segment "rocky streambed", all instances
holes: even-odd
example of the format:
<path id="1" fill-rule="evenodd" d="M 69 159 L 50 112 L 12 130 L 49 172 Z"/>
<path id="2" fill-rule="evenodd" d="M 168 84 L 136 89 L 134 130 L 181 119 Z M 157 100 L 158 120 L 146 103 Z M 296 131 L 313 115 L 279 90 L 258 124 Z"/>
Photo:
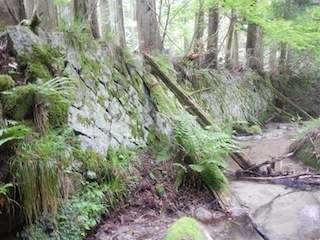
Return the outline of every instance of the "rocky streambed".
<path id="1" fill-rule="evenodd" d="M 126 239 L 153 240 L 163 239 L 166 229 L 176 220 L 183 216 L 191 216 L 199 221 L 207 235 L 207 239 L 235 240 L 263 239 L 252 229 L 248 227 L 248 222 L 239 220 L 233 221 L 217 210 L 217 206 L 205 189 L 197 189 L 191 190 L 187 188 L 176 192 L 164 183 L 168 196 L 162 199 L 152 195 L 152 185 L 157 185 L 156 181 L 145 180 L 145 190 L 135 193 L 136 197 L 127 208 L 111 218 L 106 218 L 102 223 L 88 238 L 100 240 L 115 239 L 128 240 Z M 250 180 L 239 180 L 231 178 L 230 185 L 233 193 L 242 207 L 246 209 L 257 226 L 271 239 L 288 239 L 292 240 L 299 239 L 320 239 L 319 223 L 320 219 L 320 190 L 304 188 L 282 184 L 286 182 L 261 182 Z M 262 135 L 238 137 L 239 144 L 250 157 L 258 163 L 263 162 L 274 157 L 280 156 L 288 151 L 289 146 L 293 142 L 295 133 L 299 130 L 300 125 L 291 123 L 270 123 L 264 127 Z M 312 171 L 311 169 L 293 159 L 287 158 L 276 164 L 276 169 L 293 173 Z M 239 168 L 230 160 L 228 171 L 234 172 Z"/>

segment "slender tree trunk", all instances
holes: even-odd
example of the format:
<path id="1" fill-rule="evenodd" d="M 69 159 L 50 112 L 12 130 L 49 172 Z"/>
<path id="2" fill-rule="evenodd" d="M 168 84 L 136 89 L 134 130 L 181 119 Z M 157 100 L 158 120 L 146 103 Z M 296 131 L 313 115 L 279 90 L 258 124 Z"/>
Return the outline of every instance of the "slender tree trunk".
<path id="1" fill-rule="evenodd" d="M 102 37 L 106 36 L 106 32 L 108 28 L 109 16 L 107 6 L 108 6 L 107 1 L 109 0 L 100 0 L 99 15 L 100 23 L 101 37 Z"/>
<path id="2" fill-rule="evenodd" d="M 99 21 L 100 15 L 99 17 L 100 11 L 99 12 L 100 6 L 100 0 L 90 0 L 88 4 L 89 13 L 88 14 L 89 25 L 90 25 L 93 37 L 97 39 L 100 39 L 102 35 L 101 36 L 100 19 Z"/>
<path id="3" fill-rule="evenodd" d="M 237 68 L 238 66 L 239 68 L 239 46 L 238 31 L 234 30 L 233 37 L 232 55 L 232 66 Z"/>
<path id="4" fill-rule="evenodd" d="M 204 46 L 203 45 L 204 26 L 204 11 L 201 5 L 199 12 L 197 14 L 196 12 L 195 21 L 194 42 L 193 48 L 193 52 L 201 54 L 203 51 Z M 200 55 L 199 55 L 200 56 L 199 58 L 194 60 L 193 64 L 195 65 L 193 66 L 199 66 L 201 65 L 203 61 L 203 57 Z"/>
<path id="5" fill-rule="evenodd" d="M 35 9 L 36 9 L 37 1 L 38 0 L 24 0 L 26 13 L 26 17 L 27 19 L 31 19 L 32 16 Z"/>
<path id="6" fill-rule="evenodd" d="M 270 49 L 269 57 L 268 68 L 269 72 L 274 72 L 276 69 L 277 53 L 277 51 L 273 49 Z"/>
<path id="7" fill-rule="evenodd" d="M 87 15 L 86 0 L 73 0 L 74 18 L 75 22 L 78 22 L 80 24 L 87 24 Z"/>
<path id="8" fill-rule="evenodd" d="M 113 9 L 114 7 L 114 15 L 113 13 L 114 21 L 113 19 L 114 24 L 114 28 L 113 30 L 115 38 L 116 43 L 123 47 L 127 46 L 126 45 L 126 38 L 124 26 L 123 11 L 123 7 L 122 0 L 114 0 Z"/>
<path id="9" fill-rule="evenodd" d="M 137 18 L 138 25 L 139 43 L 139 48 L 141 52 L 146 52 L 157 51 L 161 52 L 163 49 L 163 43 L 159 32 L 157 19 L 156 14 L 156 0 L 136 0 Z"/>
<path id="10" fill-rule="evenodd" d="M 46 29 L 54 29 L 56 26 L 57 18 L 56 9 L 54 4 L 54 0 L 41 0 L 39 1 L 38 10 L 38 14 L 41 14 L 41 19 L 42 21 L 41 26 L 42 26 Z"/>
<path id="11" fill-rule="evenodd" d="M 246 50 L 247 67 L 252 68 L 250 69 L 256 70 L 257 68 L 257 60 L 255 57 L 255 53 L 257 42 L 257 26 L 255 23 L 251 23 L 251 21 L 248 25 L 247 35 Z"/>
<path id="12" fill-rule="evenodd" d="M 283 42 L 281 42 L 280 45 L 280 50 L 279 65 L 281 71 L 285 69 L 282 68 L 284 68 L 286 64 L 287 52 L 287 44 Z"/>
<path id="13" fill-rule="evenodd" d="M 232 42 L 233 40 L 234 26 L 236 18 L 235 11 L 233 8 L 231 11 L 231 17 L 229 26 L 227 34 L 227 42 L 226 46 L 225 61 L 225 67 L 228 69 L 232 69 L 231 53 Z"/>
<path id="14" fill-rule="evenodd" d="M 0 22 L 4 24 L 13 25 L 17 24 L 22 20 L 26 18 L 26 15 L 24 1 L 22 0 L 0 0 Z"/>
<path id="15" fill-rule="evenodd" d="M 209 9 L 209 20 L 208 37 L 207 48 L 208 52 L 205 57 L 206 65 L 209 68 L 217 68 L 218 64 L 217 58 L 218 56 L 218 38 L 219 18 L 219 6 L 217 2 L 215 6 L 215 7 Z"/>
<path id="16" fill-rule="evenodd" d="M 256 64 L 256 70 L 259 71 L 263 71 L 264 67 L 264 33 L 262 28 L 257 26 L 257 40 L 254 53 L 254 56 L 256 60 L 255 62 Z"/>

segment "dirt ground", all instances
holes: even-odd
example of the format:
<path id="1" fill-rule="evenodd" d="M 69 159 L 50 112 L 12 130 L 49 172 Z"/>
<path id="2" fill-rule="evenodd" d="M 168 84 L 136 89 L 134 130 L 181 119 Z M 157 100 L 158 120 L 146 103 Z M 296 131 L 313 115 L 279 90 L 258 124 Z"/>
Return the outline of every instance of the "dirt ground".
<path id="1" fill-rule="evenodd" d="M 139 170 L 142 175 L 142 179 L 139 184 L 134 190 L 131 197 L 128 201 L 128 204 L 118 212 L 109 217 L 103 217 L 100 224 L 88 235 L 87 240 L 144 240 L 156 240 L 163 239 L 166 229 L 176 220 L 183 216 L 193 216 L 195 213 L 195 207 L 202 207 L 210 211 L 217 211 L 216 217 L 219 218 L 225 217 L 223 213 L 219 212 L 219 208 L 214 198 L 204 186 L 198 180 L 196 174 L 188 177 L 193 179 L 186 179 L 185 183 L 180 189 L 175 189 L 173 185 L 174 181 L 175 171 L 172 162 L 155 163 L 154 156 L 148 154 L 143 156 L 141 160 L 142 164 Z M 161 185 L 164 187 L 164 192 L 162 195 L 156 188 Z M 191 182 L 196 183 L 193 185 L 187 184 Z"/>

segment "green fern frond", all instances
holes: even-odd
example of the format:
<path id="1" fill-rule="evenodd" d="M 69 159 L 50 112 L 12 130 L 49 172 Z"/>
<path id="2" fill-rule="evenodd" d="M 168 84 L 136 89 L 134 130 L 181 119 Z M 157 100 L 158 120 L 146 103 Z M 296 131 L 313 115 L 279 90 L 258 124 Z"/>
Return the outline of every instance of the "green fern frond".
<path id="1" fill-rule="evenodd" d="M 22 139 L 28 135 L 31 134 L 32 130 L 32 129 L 24 125 L 16 125 L 18 126 L 14 126 L 6 128 L 0 129 L 0 147 L 6 143 L 13 140 Z"/>

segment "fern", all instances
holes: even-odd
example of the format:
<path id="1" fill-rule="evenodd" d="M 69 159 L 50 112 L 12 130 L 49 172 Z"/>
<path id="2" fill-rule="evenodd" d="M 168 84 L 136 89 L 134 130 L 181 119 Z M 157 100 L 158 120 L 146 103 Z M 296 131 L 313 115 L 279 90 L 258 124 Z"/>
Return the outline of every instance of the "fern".
<path id="1" fill-rule="evenodd" d="M 6 143 L 13 140 L 22 139 L 28 135 L 32 132 L 32 129 L 31 129 L 24 125 L 16 125 L 18 126 L 7 127 L 9 128 L 0 129 L 0 147 Z"/>
<path id="2" fill-rule="evenodd" d="M 238 151 L 236 145 L 228 134 L 221 131 L 215 131 L 211 128 L 200 128 L 197 124 L 194 117 L 188 116 L 181 116 L 175 121 L 174 130 L 174 137 L 175 143 L 180 149 L 192 162 L 189 166 L 190 169 L 200 174 L 202 180 L 208 188 L 214 191 L 222 191 L 227 194 L 229 191 L 228 181 L 222 172 L 220 168 L 225 168 L 227 165 L 222 156 Z M 184 174 L 181 170 L 175 182 L 175 187 L 177 187 L 184 182 Z"/>
<path id="3" fill-rule="evenodd" d="M 205 129 L 197 127 L 196 124 L 195 119 L 189 116 L 181 117 L 177 122 L 174 127 L 174 135 L 176 143 L 181 150 L 187 155 L 191 157 L 197 161 L 190 167 L 194 170 L 200 172 L 204 170 L 203 167 L 207 164 L 213 164 L 225 168 L 227 165 L 222 157 L 230 154 L 237 151 L 237 148 L 235 143 L 230 136 L 223 132 L 213 131 L 208 128 Z"/>

